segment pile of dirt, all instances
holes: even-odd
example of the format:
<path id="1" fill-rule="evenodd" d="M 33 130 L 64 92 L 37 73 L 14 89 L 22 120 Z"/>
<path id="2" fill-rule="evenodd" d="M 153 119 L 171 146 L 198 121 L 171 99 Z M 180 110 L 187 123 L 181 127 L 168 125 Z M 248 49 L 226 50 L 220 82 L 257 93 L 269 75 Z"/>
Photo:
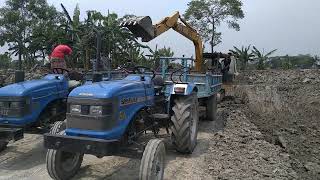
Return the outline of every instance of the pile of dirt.
<path id="1" fill-rule="evenodd" d="M 289 156 L 283 149 L 268 142 L 264 139 L 262 134 L 254 124 L 252 124 L 243 112 L 244 108 L 242 107 L 232 111 L 230 115 L 227 119 L 227 124 L 224 131 L 219 132 L 210 138 L 209 152 L 206 156 L 205 160 L 208 165 L 208 171 L 212 176 L 213 179 L 297 179 L 297 175 L 291 166 Z"/>
<path id="2" fill-rule="evenodd" d="M 247 85 L 256 85 L 260 84 L 263 85 L 267 84 L 272 85 L 285 85 L 306 84 L 319 84 L 320 82 L 320 70 L 312 69 L 305 69 L 301 70 L 290 70 L 284 71 L 276 70 L 254 71 L 247 71 L 241 72 L 239 76 L 235 79 L 238 79 L 236 80 L 238 84 Z"/>
<path id="3" fill-rule="evenodd" d="M 0 87 L 3 86 L 8 85 L 14 83 L 15 75 L 14 77 L 15 71 L 16 70 L 10 69 L 6 70 L 0 70 Z M 29 71 L 25 73 L 25 80 L 29 80 L 38 79 L 42 78 L 46 73 L 47 72 L 42 69 L 34 69 L 33 71 Z"/>
<path id="4" fill-rule="evenodd" d="M 239 85 L 236 90 L 237 97 L 241 97 L 242 101 L 247 102 L 248 111 L 244 111 L 249 118 L 259 129 L 263 134 L 265 139 L 269 142 L 279 146 L 285 151 L 289 153 L 291 164 L 298 174 L 299 179 L 317 179 L 320 175 L 320 123 L 319 119 L 320 115 L 320 70 L 291 70 L 289 71 L 256 71 L 246 72 L 241 75 L 238 80 Z"/>

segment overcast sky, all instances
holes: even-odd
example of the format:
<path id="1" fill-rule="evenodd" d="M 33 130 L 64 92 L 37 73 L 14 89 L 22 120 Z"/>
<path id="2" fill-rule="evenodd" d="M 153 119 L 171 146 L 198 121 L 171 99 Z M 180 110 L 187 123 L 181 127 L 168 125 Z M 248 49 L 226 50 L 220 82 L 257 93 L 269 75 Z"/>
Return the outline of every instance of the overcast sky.
<path id="1" fill-rule="evenodd" d="M 223 33 L 223 42 L 216 47 L 216 51 L 226 51 L 235 46 L 249 45 L 250 44 L 254 45 L 259 49 L 264 49 L 267 51 L 274 49 L 278 49 L 277 54 L 283 55 L 288 54 L 292 55 L 301 54 L 320 54 L 320 50 L 319 45 L 320 41 L 320 0 L 243 0 L 244 5 L 245 17 L 240 23 L 241 29 L 239 32 L 229 29 L 223 25 L 217 29 Z M 61 11 L 60 3 L 64 4 L 71 14 L 76 4 L 79 3 L 83 18 L 87 10 L 97 10 L 107 15 L 108 8 L 112 12 L 119 14 L 121 16 L 125 14 L 146 15 L 151 16 L 154 22 L 156 22 L 176 11 L 182 13 L 186 10 L 189 0 L 160 0 L 156 1 L 150 0 L 73 0 L 48 0 L 49 4 L 53 4 Z M 160 47 L 165 46 L 170 47 L 176 52 L 176 56 L 180 56 L 183 54 L 190 56 L 194 54 L 193 43 L 173 31 L 171 31 L 150 42 L 151 47 L 155 47 L 156 43 Z M 0 0 L 0 4 L 4 5 L 4 0 Z"/>

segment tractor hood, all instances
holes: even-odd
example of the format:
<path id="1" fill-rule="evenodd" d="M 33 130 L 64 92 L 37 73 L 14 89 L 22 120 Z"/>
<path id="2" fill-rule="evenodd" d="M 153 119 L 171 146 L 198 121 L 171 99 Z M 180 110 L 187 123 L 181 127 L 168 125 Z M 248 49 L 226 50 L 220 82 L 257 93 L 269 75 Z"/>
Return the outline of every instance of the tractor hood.
<path id="1" fill-rule="evenodd" d="M 53 91 L 57 91 L 57 84 L 62 82 L 61 86 L 67 85 L 67 82 L 63 76 L 59 75 L 48 75 L 43 78 L 38 80 L 34 80 L 26 81 L 9 85 L 2 88 L 0 88 L 0 97 L 14 97 L 27 96 L 33 93 L 35 93 L 43 91 L 51 92 Z"/>
<path id="2" fill-rule="evenodd" d="M 138 76 L 128 76 L 128 77 L 122 80 L 108 81 L 104 81 L 91 84 L 84 85 L 73 90 L 69 95 L 69 97 L 91 98 L 109 98 L 126 94 L 135 93 L 143 93 L 145 92 L 145 88 L 144 84 L 146 83 L 150 84 L 150 80 L 149 76 L 145 81 L 140 81 L 140 77 Z"/>

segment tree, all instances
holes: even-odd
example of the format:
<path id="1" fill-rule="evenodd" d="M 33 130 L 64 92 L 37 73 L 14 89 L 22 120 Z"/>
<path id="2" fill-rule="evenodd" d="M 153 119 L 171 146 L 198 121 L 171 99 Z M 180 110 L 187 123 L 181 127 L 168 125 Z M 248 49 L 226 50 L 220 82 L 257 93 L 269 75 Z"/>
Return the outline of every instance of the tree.
<path id="1" fill-rule="evenodd" d="M 159 49 L 158 50 L 157 45 L 155 51 L 151 51 L 153 58 L 154 64 L 154 68 L 157 69 L 160 67 L 160 57 L 173 57 L 174 55 L 174 53 L 169 46 L 167 49 L 165 46 L 163 48 Z M 167 59 L 166 64 L 169 64 L 169 60 L 168 61 Z"/>
<path id="2" fill-rule="evenodd" d="M 12 60 L 9 54 L 10 53 L 3 53 L 5 54 L 0 54 L 0 69 L 8 69 L 10 66 L 10 64 Z"/>
<path id="3" fill-rule="evenodd" d="M 281 66 L 282 66 L 282 69 L 288 70 L 293 68 L 293 63 L 292 65 L 291 59 L 289 55 L 285 55 L 287 56 L 284 56 Z"/>
<path id="4" fill-rule="evenodd" d="M 87 70 L 89 67 L 89 60 L 96 58 L 96 48 L 97 33 L 101 33 L 102 41 L 101 55 L 103 60 L 106 61 L 104 64 L 108 64 L 112 60 L 111 64 L 113 68 L 121 66 L 129 61 L 133 63 L 137 63 L 145 60 L 142 49 L 145 48 L 149 48 L 148 46 L 144 46 L 139 43 L 135 38 L 133 34 L 126 29 L 120 27 L 120 24 L 124 18 L 125 18 L 129 15 L 124 16 L 123 18 L 119 18 L 117 14 L 108 12 L 108 15 L 106 16 L 97 11 L 92 10 L 87 12 L 87 16 L 84 21 L 80 21 L 79 18 L 80 15 L 79 6 L 76 6 L 73 17 L 72 19 L 69 14 L 65 8 L 63 7 L 65 15 L 68 19 L 68 32 L 72 38 L 72 44 L 74 51 L 73 55 L 72 66 L 76 65 L 81 67 L 84 66 Z"/>
<path id="5" fill-rule="evenodd" d="M 206 42 L 210 41 L 212 53 L 214 52 L 213 48 L 221 42 L 221 33 L 217 31 L 217 27 L 221 25 L 223 22 L 227 23 L 228 27 L 234 29 L 238 31 L 240 30 L 240 25 L 238 24 L 238 20 L 244 18 L 244 13 L 242 9 L 242 4 L 241 0 L 193 0 L 188 3 L 188 8 L 184 16 L 187 21 L 194 27 L 197 29 Z"/>
<path id="6" fill-rule="evenodd" d="M 238 48 L 234 46 L 234 50 L 230 50 L 241 63 L 241 70 L 246 70 L 247 68 L 248 63 L 249 61 L 253 61 L 254 54 L 250 51 L 251 47 L 251 45 L 250 45 L 246 47 L 242 46 L 241 49 Z"/>
<path id="7" fill-rule="evenodd" d="M 253 48 L 252 52 L 258 60 L 258 62 L 257 69 L 260 70 L 264 70 L 266 65 L 267 64 L 265 64 L 269 57 L 271 55 L 277 51 L 277 49 L 275 49 L 265 54 L 264 53 L 264 52 L 259 51 L 254 45 Z"/>
<path id="8" fill-rule="evenodd" d="M 51 42 L 53 42 L 52 38 L 56 36 L 59 31 L 57 27 L 58 22 L 61 20 L 59 14 L 53 6 L 49 6 L 46 0 L 7 0 L 6 5 L 0 8 L 0 45 L 3 46 L 6 44 L 9 46 L 9 50 L 12 55 L 17 55 L 19 62 L 19 69 L 23 68 L 22 67 L 22 59 L 30 63 L 35 60 L 38 56 L 44 57 L 48 50 Z M 36 55 L 39 53 L 41 55 Z"/>

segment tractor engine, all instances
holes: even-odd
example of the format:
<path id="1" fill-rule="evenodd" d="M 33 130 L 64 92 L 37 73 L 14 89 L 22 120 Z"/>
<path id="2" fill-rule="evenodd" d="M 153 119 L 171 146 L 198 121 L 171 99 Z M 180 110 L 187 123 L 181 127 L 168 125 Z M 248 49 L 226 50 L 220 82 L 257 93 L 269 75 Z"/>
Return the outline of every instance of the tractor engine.
<path id="1" fill-rule="evenodd" d="M 153 105 L 154 95 L 154 88 L 150 77 L 143 77 L 143 80 L 140 75 L 130 75 L 122 80 L 108 81 L 103 81 L 78 87 L 71 92 L 68 98 L 67 107 L 67 125 L 66 134 L 72 136 L 80 136 L 104 139 L 121 139 L 126 132 L 133 134 L 137 131 L 144 129 L 144 119 L 140 118 L 138 114 L 146 107 Z"/>

